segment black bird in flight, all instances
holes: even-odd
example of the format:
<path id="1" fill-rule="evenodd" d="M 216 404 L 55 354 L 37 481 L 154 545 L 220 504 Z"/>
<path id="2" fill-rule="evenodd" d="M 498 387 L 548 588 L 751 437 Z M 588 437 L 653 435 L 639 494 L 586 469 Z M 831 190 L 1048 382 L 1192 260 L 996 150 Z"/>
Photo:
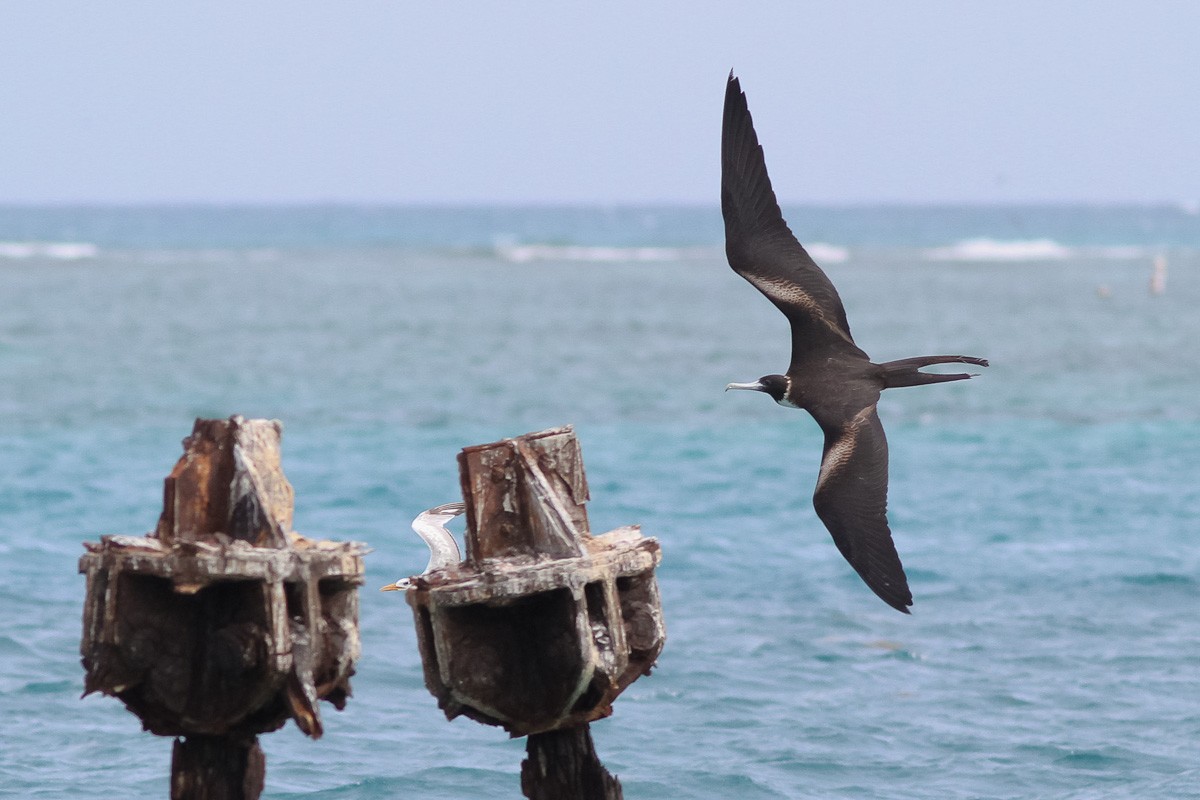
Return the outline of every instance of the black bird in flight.
<path id="1" fill-rule="evenodd" d="M 797 240 L 781 215 L 739 79 L 729 74 L 723 114 L 721 203 L 725 226 L 727 259 L 733 269 L 767 297 L 789 320 L 792 339 L 791 360 L 786 374 L 767 375 L 752 383 L 730 383 L 727 388 L 766 392 L 780 405 L 807 410 L 824 432 L 824 449 L 813 500 L 816 512 L 830 532 L 838 549 L 865 582 L 885 603 L 906 614 L 913 599 L 887 523 L 888 447 L 876 406 L 883 389 L 966 379 L 970 374 L 930 374 L 918 370 L 931 364 L 960 363 L 988 366 L 986 359 L 956 355 L 923 356 L 876 364 L 854 343 L 842 303 L 832 283 Z"/>

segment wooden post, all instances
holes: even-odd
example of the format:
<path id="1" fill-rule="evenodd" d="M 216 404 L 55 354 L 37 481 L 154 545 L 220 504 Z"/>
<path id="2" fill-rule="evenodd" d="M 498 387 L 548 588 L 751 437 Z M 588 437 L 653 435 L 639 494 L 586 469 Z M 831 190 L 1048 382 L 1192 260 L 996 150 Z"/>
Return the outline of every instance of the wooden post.
<path id="1" fill-rule="evenodd" d="M 265 783 L 265 756 L 256 737 L 216 736 L 189 736 L 176 739 L 173 747 L 171 785 L 171 800 L 182 800 L 186 798 L 204 798 L 208 800 L 255 800 L 260 797 Z"/>
<path id="2" fill-rule="evenodd" d="M 317 701 L 322 698 L 343 709 L 359 652 L 357 587 L 363 582 L 362 544 L 307 540 L 291 530 L 293 492 L 280 467 L 280 423 L 234 417 L 227 420 L 197 420 L 192 435 L 184 440 L 184 454 L 164 483 L 164 510 L 154 533 L 147 536 L 104 536 L 99 543 L 87 543 L 78 568 L 88 576 L 81 651 L 86 672 L 85 694 L 98 691 L 120 698 L 152 734 L 177 737 L 173 753 L 171 795 L 174 800 L 255 800 L 262 791 L 266 763 L 256 735 L 278 729 L 291 717 L 308 736 L 320 737 L 322 729 Z"/>
<path id="3" fill-rule="evenodd" d="M 611 714 L 614 699 L 639 676 L 649 673 L 666 640 L 655 569 L 662 557 L 658 542 L 631 526 L 592 537 L 584 506 L 589 496 L 578 443 L 570 426 L 464 449 L 458 459 L 467 517 L 466 558 L 462 563 L 424 573 L 405 582 L 407 601 L 413 609 L 427 686 L 449 719 L 460 715 L 505 729 L 513 736 L 528 735 L 527 758 L 522 767 L 522 788 L 528 798 L 620 798 L 620 784 L 598 762 L 587 724 Z"/>
<path id="4" fill-rule="evenodd" d="M 589 725 L 585 724 L 573 728 L 532 734 L 527 737 L 527 758 L 522 762 L 521 773 L 522 793 L 530 800 L 560 800 L 567 798 L 582 800 L 621 800 L 623 796 L 620 782 L 603 767 L 595 751 Z"/>

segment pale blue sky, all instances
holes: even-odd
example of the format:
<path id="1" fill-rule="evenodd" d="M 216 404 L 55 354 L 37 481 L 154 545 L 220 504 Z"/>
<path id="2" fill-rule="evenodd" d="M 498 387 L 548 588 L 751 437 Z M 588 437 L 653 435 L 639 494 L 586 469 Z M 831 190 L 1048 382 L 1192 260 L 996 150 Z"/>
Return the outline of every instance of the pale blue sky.
<path id="1" fill-rule="evenodd" d="M 716 203 L 720 114 L 725 78 L 731 66 L 743 80 L 779 194 L 787 202 L 1174 202 L 1200 199 L 1200 3 L 1192 2 L 726 2 L 431 2 L 230 0 L 109 0 L 105 2 L 0 0 L 0 202 L 83 202 Z"/>

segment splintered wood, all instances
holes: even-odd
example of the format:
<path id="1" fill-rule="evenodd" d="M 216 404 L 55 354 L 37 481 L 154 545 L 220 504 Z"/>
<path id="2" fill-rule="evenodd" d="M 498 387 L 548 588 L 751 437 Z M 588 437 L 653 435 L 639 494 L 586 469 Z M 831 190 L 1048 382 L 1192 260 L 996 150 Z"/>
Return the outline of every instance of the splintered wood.
<path id="1" fill-rule="evenodd" d="M 176 743 L 171 797 L 258 798 L 264 761 L 255 736 L 277 729 L 291 717 L 308 736 L 321 736 L 320 698 L 344 708 L 359 651 L 357 587 L 363 582 L 363 544 L 308 540 L 291 531 L 293 491 L 280 466 L 280 423 L 234 417 L 228 420 L 197 420 L 192 435 L 184 440 L 184 454 L 164 483 L 164 510 L 154 533 L 144 537 L 104 536 L 99 543 L 88 543 L 78 568 L 88 577 L 81 651 L 86 672 L 85 694 L 97 691 L 120 698 L 152 734 L 188 737 Z"/>

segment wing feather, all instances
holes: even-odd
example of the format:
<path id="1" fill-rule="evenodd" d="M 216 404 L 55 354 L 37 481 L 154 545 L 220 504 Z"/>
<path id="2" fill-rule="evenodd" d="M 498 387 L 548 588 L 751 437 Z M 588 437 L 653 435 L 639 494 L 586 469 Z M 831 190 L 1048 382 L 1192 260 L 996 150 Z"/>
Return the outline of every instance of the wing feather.
<path id="1" fill-rule="evenodd" d="M 793 340 L 793 364 L 802 362 L 810 352 L 830 347 L 849 348 L 861 353 L 854 345 L 843 305 L 833 284 L 795 237 L 783 218 L 767 172 L 762 148 L 759 144 L 745 96 L 737 78 L 730 75 L 725 99 L 722 136 L 722 211 L 725 224 L 727 258 L 732 268 L 752 284 L 785 314 L 791 324 Z"/>
<path id="2" fill-rule="evenodd" d="M 894 608 L 907 613 L 912 600 L 903 567 L 893 542 L 887 520 L 888 452 L 886 437 L 875 406 L 871 405 L 841 425 L 822 424 L 825 434 L 825 445 L 820 472 L 813 500 L 815 509 L 829 531 L 838 549 L 872 591 Z"/>

